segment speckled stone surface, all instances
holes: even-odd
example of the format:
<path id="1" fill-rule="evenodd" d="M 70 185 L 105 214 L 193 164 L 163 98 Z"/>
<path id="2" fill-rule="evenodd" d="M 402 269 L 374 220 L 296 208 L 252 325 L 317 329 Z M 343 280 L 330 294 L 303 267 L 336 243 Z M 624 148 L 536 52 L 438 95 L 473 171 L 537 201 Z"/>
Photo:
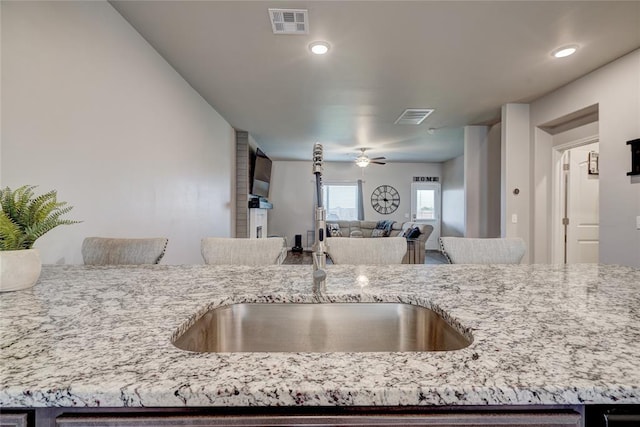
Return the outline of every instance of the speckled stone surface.
<path id="1" fill-rule="evenodd" d="M 170 339 L 210 307 L 240 302 L 322 302 L 311 294 L 311 266 L 287 265 L 255 269 L 245 266 L 157 266 L 133 267 L 44 266 L 40 281 L 30 290 L 0 294 L 0 407 L 92 406 L 115 407 L 200 406 L 447 405 L 640 403 L 640 270 L 616 266 L 583 265 L 568 267 L 544 265 L 501 266 L 403 265 L 390 267 L 328 266 L 327 302 L 364 301 L 400 301 L 433 307 L 446 315 L 475 340 L 468 348 L 453 352 L 341 353 L 195 353 L 176 349 Z"/>

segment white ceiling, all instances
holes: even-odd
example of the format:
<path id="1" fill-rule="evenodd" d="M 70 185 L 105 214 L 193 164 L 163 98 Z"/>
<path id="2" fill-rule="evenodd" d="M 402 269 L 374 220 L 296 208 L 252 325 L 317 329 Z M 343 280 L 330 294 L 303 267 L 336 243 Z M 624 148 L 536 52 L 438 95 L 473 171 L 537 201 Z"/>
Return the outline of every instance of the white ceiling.
<path id="1" fill-rule="evenodd" d="M 114 0 L 110 2 L 139 32 L 233 127 L 248 131 L 267 154 L 274 160 L 310 160 L 313 142 L 323 143 L 325 160 L 347 161 L 356 157 L 358 147 L 370 147 L 369 156 L 386 156 L 389 161 L 445 161 L 463 153 L 463 126 L 499 122 L 501 105 L 513 102 L 529 102 L 640 47 L 640 1 L 240 1 L 192 1 Z M 309 35 L 273 35 L 268 14 L 268 7 L 308 9 Z M 436 108 L 420 126 L 393 125 L 405 108 Z M 550 51 L 563 44 L 579 44 L 578 53 L 565 59 L 551 58 Z M 314 40 L 327 40 L 332 48 L 326 56 L 311 55 L 307 47 Z"/>

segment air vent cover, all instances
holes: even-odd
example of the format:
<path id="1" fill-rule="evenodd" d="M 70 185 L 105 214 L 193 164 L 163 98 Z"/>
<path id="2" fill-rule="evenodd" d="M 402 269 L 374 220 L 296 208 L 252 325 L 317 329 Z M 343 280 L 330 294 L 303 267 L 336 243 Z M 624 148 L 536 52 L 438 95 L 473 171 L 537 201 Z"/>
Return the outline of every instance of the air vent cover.
<path id="1" fill-rule="evenodd" d="M 403 124 L 418 125 L 422 123 L 435 109 L 406 109 L 394 123 L 395 124 Z"/>
<path id="2" fill-rule="evenodd" d="M 271 9 L 270 7 L 269 12 L 272 28 L 274 34 L 308 34 L 308 11 L 300 9 Z"/>

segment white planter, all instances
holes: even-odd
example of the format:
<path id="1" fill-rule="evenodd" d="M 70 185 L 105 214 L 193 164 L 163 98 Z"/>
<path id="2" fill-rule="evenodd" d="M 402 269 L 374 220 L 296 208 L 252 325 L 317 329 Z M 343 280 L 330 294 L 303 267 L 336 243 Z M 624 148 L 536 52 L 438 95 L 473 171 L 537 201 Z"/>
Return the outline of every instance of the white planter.
<path id="1" fill-rule="evenodd" d="M 39 278 L 41 270 L 41 262 L 38 249 L 25 249 L 27 250 L 4 251 L 0 251 L 0 292 L 21 290 L 29 288 L 33 286 Z"/>

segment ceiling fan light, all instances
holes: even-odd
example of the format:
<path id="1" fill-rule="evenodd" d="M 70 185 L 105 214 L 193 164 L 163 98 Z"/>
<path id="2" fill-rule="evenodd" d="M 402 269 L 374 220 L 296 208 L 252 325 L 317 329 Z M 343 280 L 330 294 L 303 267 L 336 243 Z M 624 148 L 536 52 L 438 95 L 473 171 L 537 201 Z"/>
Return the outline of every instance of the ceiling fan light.
<path id="1" fill-rule="evenodd" d="M 367 167 L 370 162 L 371 161 L 367 158 L 360 158 L 356 159 L 356 165 L 362 168 Z"/>

